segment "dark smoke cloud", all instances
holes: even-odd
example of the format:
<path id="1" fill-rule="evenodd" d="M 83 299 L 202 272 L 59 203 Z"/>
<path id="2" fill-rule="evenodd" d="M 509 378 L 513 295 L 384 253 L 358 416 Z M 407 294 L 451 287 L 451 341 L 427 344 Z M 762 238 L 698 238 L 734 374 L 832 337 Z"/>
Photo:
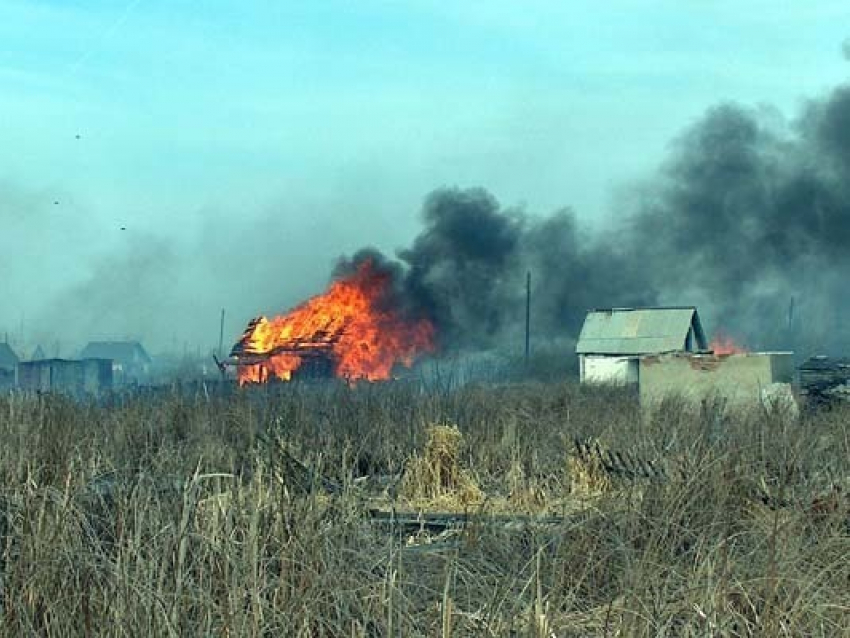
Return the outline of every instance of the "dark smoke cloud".
<path id="1" fill-rule="evenodd" d="M 436 322 L 443 342 L 480 346 L 504 326 L 506 313 L 515 308 L 516 287 L 524 219 L 509 211 L 501 211 L 494 197 L 482 189 L 445 189 L 434 192 L 427 198 L 423 210 L 424 229 L 409 248 L 399 251 L 399 257 L 408 267 L 405 288 L 412 306 L 423 310 Z"/>
<path id="2" fill-rule="evenodd" d="M 745 338 L 758 347 L 791 347 L 795 325 L 786 319 L 794 297 L 800 319 L 814 342 L 802 346 L 818 348 L 844 347 L 849 340 L 822 336 L 842 333 L 833 312 L 823 313 L 826 308 L 845 309 L 849 306 L 841 289 L 850 271 L 850 87 L 842 85 L 821 101 L 812 102 L 797 121 L 786 124 L 771 114 L 730 104 L 714 108 L 677 140 L 659 178 L 649 186 L 629 221 L 631 242 L 645 275 L 669 300 L 684 293 L 699 301 L 714 317 L 714 323 Z"/>
<path id="3" fill-rule="evenodd" d="M 580 231 L 572 211 L 564 209 L 547 218 L 533 217 L 519 210 L 502 208 L 494 197 L 483 189 L 442 188 L 427 197 L 421 214 L 425 227 L 409 248 L 399 250 L 397 262 L 372 249 L 361 251 L 350 260 L 343 261 L 334 274 L 345 275 L 364 259 L 369 259 L 393 276 L 396 302 L 413 316 L 426 316 L 436 325 L 441 347 L 446 351 L 486 348 L 504 344 L 505 336 L 516 332 L 524 317 L 526 272 L 532 271 L 535 335 L 542 338 L 575 337 L 588 308 L 621 303 L 644 304 L 653 302 L 656 293 L 633 275 L 626 255 L 619 247 L 593 239 Z"/>
<path id="4" fill-rule="evenodd" d="M 612 232 L 602 237 L 594 237 L 581 230 L 572 211 L 566 208 L 547 218 L 530 220 L 523 241 L 524 260 L 532 275 L 533 303 L 535 331 L 546 337 L 563 336 L 576 337 L 580 329 L 588 309 L 599 307 L 653 305 L 657 300 L 657 293 L 651 282 L 645 281 L 634 266 L 631 248 L 622 233 Z"/>
<path id="5" fill-rule="evenodd" d="M 339 262 L 333 274 L 340 277 L 368 258 L 393 281 L 391 302 L 414 316 L 427 316 L 437 325 L 441 348 L 447 351 L 518 343 L 524 317 L 526 271 L 532 272 L 532 322 L 534 339 L 575 338 L 590 307 L 698 304 L 709 328 L 720 328 L 754 348 L 796 348 L 802 352 L 850 350 L 850 337 L 844 319 L 850 309 L 846 286 L 850 276 L 850 86 L 839 86 L 823 98 L 809 102 L 797 118 L 787 122 L 776 111 L 725 104 L 711 108 L 672 143 L 667 157 L 654 176 L 635 188 L 621 205 L 620 218 L 604 231 L 589 234 L 568 208 L 540 217 L 518 208 L 505 208 L 485 189 L 442 188 L 429 195 L 422 206 L 422 231 L 393 258 L 369 248 Z M 111 252 L 93 257 L 84 249 L 104 232 L 62 195 L 58 207 L 52 195 L 0 185 L 0 220 L 7 232 L 0 235 L 0 267 L 20 273 L 7 288 L 12 299 L 33 295 L 49 297 L 39 313 L 44 341 L 69 334 L 83 342 L 89 338 L 155 335 L 198 343 L 216 340 L 220 307 L 239 308 L 228 333 L 238 334 L 252 314 L 280 310 L 284 299 L 304 298 L 321 286 L 320 265 L 338 244 L 326 231 L 335 217 L 300 235 L 284 220 L 296 218 L 299 211 L 275 209 L 257 223 L 211 217 L 196 238 L 151 237 L 130 228 Z M 3 330 L 18 326 L 19 312 L 5 312 Z M 64 243 L 75 250 L 44 251 L 37 247 Z M 60 294 L 48 287 L 51 280 L 70 282 Z"/>
<path id="6" fill-rule="evenodd" d="M 699 305 L 710 326 L 744 340 L 750 347 L 825 350 L 850 347 L 842 319 L 850 308 L 845 288 L 850 277 L 850 86 L 840 86 L 823 99 L 810 102 L 799 119 L 787 123 L 775 111 L 725 104 L 710 109 L 674 142 L 656 177 L 636 188 L 619 222 L 595 236 L 582 231 L 569 208 L 541 218 L 503 207 L 484 189 L 443 188 L 427 197 L 421 214 L 425 228 L 392 266 L 404 305 L 434 320 L 445 349 L 492 346 L 519 327 L 524 316 L 525 272 L 533 272 L 533 326 L 537 338 L 576 337 L 588 308 L 659 304 Z"/>

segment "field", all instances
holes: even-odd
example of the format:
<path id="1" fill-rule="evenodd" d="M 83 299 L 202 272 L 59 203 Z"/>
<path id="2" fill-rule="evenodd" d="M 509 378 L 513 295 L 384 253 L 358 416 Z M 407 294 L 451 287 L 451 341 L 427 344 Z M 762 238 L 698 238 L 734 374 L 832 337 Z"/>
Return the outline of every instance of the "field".
<path id="1" fill-rule="evenodd" d="M 627 391 L 582 388 L 564 383 L 520 383 L 447 389 L 397 385 L 289 384 L 247 392 L 173 391 L 85 406 L 60 397 L 3 395 L 0 404 L 0 635 L 172 636 L 850 636 L 850 538 L 847 497 L 850 464 L 850 411 L 836 409 L 795 419 L 761 410 L 731 416 L 712 404 L 695 411 L 674 399 L 644 414 Z M 443 514 L 434 523 L 411 524 L 417 510 Z M 577 455 L 576 439 L 600 451 L 598 457 Z M 660 471 L 630 472 L 636 466 Z"/>

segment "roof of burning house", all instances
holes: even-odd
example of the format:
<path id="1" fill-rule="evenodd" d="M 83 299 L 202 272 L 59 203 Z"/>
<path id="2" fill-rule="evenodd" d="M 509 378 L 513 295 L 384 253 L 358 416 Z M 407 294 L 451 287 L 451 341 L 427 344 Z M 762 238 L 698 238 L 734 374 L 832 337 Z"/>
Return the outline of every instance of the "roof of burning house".
<path id="1" fill-rule="evenodd" d="M 19 358 L 9 345 L 8 343 L 0 343 L 0 368 L 14 368 L 19 362 Z"/>
<path id="2" fill-rule="evenodd" d="M 697 351 L 706 349 L 706 338 L 696 308 L 692 307 L 666 307 L 662 308 L 620 308 L 591 310 L 587 316 L 576 347 L 577 354 L 637 355 L 681 351 Z"/>
<path id="3" fill-rule="evenodd" d="M 80 352 L 80 358 L 108 359 L 125 364 L 142 364 L 151 363 L 151 358 L 140 343 L 136 341 L 100 341 L 98 342 L 91 342 Z"/>

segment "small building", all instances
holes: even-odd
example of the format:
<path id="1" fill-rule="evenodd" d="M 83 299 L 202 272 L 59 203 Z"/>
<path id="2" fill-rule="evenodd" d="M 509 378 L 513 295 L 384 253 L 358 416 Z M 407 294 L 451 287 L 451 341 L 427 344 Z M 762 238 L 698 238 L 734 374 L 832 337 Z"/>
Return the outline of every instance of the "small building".
<path id="1" fill-rule="evenodd" d="M 5 343 L 0 343 L 0 370 L 12 371 L 13 373 L 19 361 L 19 358 L 9 344 L 4 342 Z"/>
<path id="2" fill-rule="evenodd" d="M 706 339 L 696 307 L 682 307 L 630 308 L 596 309 L 587 314 L 576 348 L 579 359 L 580 381 L 584 383 L 637 384 L 640 380 L 640 360 L 641 356 L 675 352 L 690 353 L 707 350 Z"/>
<path id="3" fill-rule="evenodd" d="M 17 367 L 17 388 L 24 391 L 37 392 L 55 392 L 80 397 L 88 395 L 97 395 L 112 388 L 112 361 L 105 359 L 90 359 L 81 360 L 47 359 L 19 363 Z"/>
<path id="4" fill-rule="evenodd" d="M 0 343 L 0 391 L 14 387 L 15 379 L 15 371 L 19 362 L 19 358 L 9 345 L 9 343 Z"/>
<path id="5" fill-rule="evenodd" d="M 107 359 L 112 361 L 112 366 L 114 382 L 120 385 L 130 383 L 137 383 L 145 380 L 149 377 L 152 360 L 142 345 L 136 341 L 98 341 L 87 344 L 80 354 L 80 359 Z"/>
<path id="6" fill-rule="evenodd" d="M 751 406 L 760 404 L 787 407 L 795 406 L 791 386 L 794 375 L 793 352 L 767 352 L 722 354 L 708 353 L 695 354 L 679 353 L 645 356 L 640 359 L 639 368 L 641 405 L 646 407 L 658 403 L 666 397 L 675 396 L 697 406 L 707 400 L 719 400 L 732 407 Z"/>

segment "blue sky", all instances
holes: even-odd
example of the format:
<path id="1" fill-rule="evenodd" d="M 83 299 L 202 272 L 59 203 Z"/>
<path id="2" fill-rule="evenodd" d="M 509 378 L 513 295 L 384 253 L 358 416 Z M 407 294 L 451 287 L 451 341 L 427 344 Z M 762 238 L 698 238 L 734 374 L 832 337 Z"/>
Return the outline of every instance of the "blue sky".
<path id="1" fill-rule="evenodd" d="M 0 0 L 0 217 L 7 220 L 3 251 L 49 255 L 35 281 L 6 263 L 11 303 L 0 309 L 0 328 L 64 307 L 68 290 L 81 290 L 122 253 L 152 242 L 174 256 L 175 270 L 166 280 L 196 289 L 195 310 L 216 318 L 221 305 L 233 305 L 234 332 L 246 315 L 287 307 L 325 282 L 333 258 L 368 243 L 392 251 L 416 234 L 419 204 L 428 192 L 442 185 L 486 186 L 506 205 L 522 205 L 540 214 L 571 205 L 590 227 L 617 216 L 618 196 L 657 167 L 669 142 L 708 107 L 722 101 L 772 105 L 791 118 L 809 98 L 846 79 L 849 67 L 840 50 L 848 34 L 846 2 L 793 3 L 712 1 L 524 2 L 341 2 L 134 0 L 130 2 Z M 171 330 L 147 316 L 132 322 L 119 312 L 111 324 L 85 326 L 88 334 Z M 263 264 L 208 253 L 243 253 L 255 242 L 263 247 Z M 175 315 L 187 308 L 177 293 L 163 297 Z"/>

